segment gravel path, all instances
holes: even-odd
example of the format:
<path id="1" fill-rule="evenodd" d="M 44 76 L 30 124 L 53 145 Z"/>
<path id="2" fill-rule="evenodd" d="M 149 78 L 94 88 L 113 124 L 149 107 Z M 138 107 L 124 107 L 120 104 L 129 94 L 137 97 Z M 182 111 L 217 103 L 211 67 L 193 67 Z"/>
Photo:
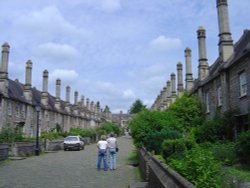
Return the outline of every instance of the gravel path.
<path id="1" fill-rule="evenodd" d="M 118 140 L 119 151 L 117 157 L 117 170 L 113 171 L 96 171 L 97 153 L 96 144 L 87 145 L 83 151 L 61 151 L 54 153 L 47 153 L 39 156 L 35 156 L 22 160 L 0 162 L 0 188 L 63 188 L 67 187 L 72 188 L 127 188 L 130 183 L 140 181 L 138 174 L 138 169 L 127 164 L 127 160 L 132 150 L 133 150 L 132 139 L 128 137 L 120 137 Z"/>

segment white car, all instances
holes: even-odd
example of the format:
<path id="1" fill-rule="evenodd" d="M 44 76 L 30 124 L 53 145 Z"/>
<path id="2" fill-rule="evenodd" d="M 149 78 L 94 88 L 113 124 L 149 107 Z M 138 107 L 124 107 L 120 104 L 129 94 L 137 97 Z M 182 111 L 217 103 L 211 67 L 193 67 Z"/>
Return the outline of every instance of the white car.
<path id="1" fill-rule="evenodd" d="M 67 136 L 64 140 L 64 151 L 71 149 L 77 149 L 79 151 L 84 149 L 84 143 L 83 139 L 79 136 Z"/>

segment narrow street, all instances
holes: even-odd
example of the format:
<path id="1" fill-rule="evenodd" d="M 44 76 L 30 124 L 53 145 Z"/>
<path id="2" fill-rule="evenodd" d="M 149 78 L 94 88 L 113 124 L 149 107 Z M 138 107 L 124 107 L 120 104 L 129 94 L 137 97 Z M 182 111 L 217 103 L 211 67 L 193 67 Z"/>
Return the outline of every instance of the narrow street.
<path id="1" fill-rule="evenodd" d="M 97 151 L 95 144 L 87 145 L 84 150 L 78 151 L 59 151 L 55 153 L 48 153 L 37 156 L 30 157 L 23 160 L 7 161 L 0 163 L 0 188 L 65 188 L 63 187 L 80 188 L 127 188 L 130 183 L 139 181 L 138 169 L 127 164 L 127 160 L 133 148 L 132 139 L 125 136 L 118 138 L 119 151 L 117 155 L 117 170 L 113 171 L 96 171 Z"/>

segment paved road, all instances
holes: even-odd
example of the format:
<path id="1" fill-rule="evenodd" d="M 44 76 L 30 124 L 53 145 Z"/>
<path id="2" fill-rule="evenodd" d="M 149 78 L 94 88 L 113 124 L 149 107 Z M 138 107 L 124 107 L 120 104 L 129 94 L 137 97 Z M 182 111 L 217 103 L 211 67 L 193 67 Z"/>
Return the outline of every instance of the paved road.
<path id="1" fill-rule="evenodd" d="M 96 171 L 97 151 L 95 144 L 87 145 L 83 151 L 60 151 L 56 153 L 49 153 L 31 157 L 23 160 L 2 162 L 0 165 L 0 188 L 63 188 L 67 187 L 72 188 L 127 188 L 130 183 L 139 181 L 137 168 L 127 165 L 127 160 L 133 148 L 132 141 L 129 137 L 120 137 L 118 139 L 119 151 L 117 159 L 117 170 L 113 171 Z"/>

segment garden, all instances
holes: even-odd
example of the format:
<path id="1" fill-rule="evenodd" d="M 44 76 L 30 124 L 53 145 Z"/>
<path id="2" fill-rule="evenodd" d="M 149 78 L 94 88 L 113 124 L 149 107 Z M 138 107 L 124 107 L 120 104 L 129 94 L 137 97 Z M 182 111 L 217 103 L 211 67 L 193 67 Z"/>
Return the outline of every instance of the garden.
<path id="1" fill-rule="evenodd" d="M 144 110 L 138 113 L 132 120 L 129 125 L 131 131 L 135 146 L 139 148 L 143 147 L 156 156 L 164 161 L 165 165 L 169 166 L 184 177 L 198 188 L 223 187 L 238 187 L 245 182 L 250 182 L 250 130 L 245 132 L 237 132 L 237 140 L 235 134 L 234 115 L 237 114 L 237 110 L 233 109 L 223 113 L 219 109 L 214 118 L 206 121 L 203 111 L 203 106 L 197 97 L 189 95 L 185 93 L 182 97 L 178 98 L 175 103 L 171 104 L 167 111 L 161 112 Z"/>

